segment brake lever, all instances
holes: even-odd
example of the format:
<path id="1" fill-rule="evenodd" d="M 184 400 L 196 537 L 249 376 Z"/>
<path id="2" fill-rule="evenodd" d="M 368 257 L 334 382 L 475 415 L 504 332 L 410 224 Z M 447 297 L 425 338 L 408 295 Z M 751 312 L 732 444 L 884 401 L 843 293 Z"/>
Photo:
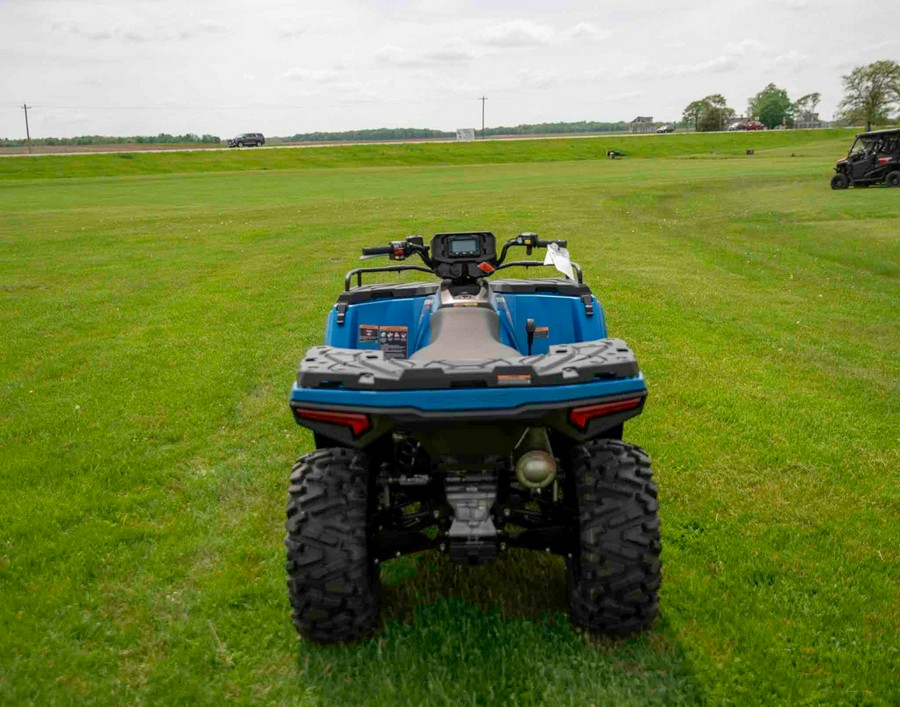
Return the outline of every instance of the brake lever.
<path id="1" fill-rule="evenodd" d="M 387 257 L 388 254 L 374 254 L 372 255 L 363 255 L 359 256 L 359 260 L 366 260 L 378 258 L 383 257 Z"/>

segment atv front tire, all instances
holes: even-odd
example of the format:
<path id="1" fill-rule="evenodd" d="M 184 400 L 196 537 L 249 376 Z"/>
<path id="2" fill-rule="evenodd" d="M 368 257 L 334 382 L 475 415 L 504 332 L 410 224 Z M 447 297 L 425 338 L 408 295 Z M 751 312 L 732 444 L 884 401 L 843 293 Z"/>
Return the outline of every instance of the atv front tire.
<path id="1" fill-rule="evenodd" d="M 288 586 L 293 622 L 301 635 L 318 643 L 334 643 L 354 641 L 372 632 L 379 618 L 380 572 L 371 552 L 369 520 L 373 497 L 370 491 L 368 460 L 363 454 L 343 447 L 319 450 L 301 457 L 292 469 L 287 509 L 286 536 Z"/>
<path id="2" fill-rule="evenodd" d="M 830 185 L 833 190 L 846 189 L 850 186 L 850 182 L 847 176 L 843 173 L 839 173 L 834 175 L 831 179 Z"/>
<path id="3" fill-rule="evenodd" d="M 658 592 L 661 582 L 660 541 L 657 496 L 649 458 L 640 447 L 615 440 L 595 440 L 574 448 L 572 458 L 575 496 L 577 507 L 577 528 L 572 556 L 568 561 L 570 618 L 574 624 L 590 631 L 621 636 L 640 631 L 651 625 L 658 612 Z"/>

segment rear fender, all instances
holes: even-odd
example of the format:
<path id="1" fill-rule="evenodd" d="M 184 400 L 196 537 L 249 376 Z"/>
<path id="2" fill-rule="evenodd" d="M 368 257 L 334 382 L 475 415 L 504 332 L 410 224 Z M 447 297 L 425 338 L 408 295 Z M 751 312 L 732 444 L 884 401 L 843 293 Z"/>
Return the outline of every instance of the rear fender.
<path id="1" fill-rule="evenodd" d="M 291 406 L 296 423 L 345 446 L 365 449 L 393 431 L 409 433 L 420 442 L 431 456 L 470 456 L 488 454 L 509 455 L 526 427 L 547 427 L 578 444 L 602 436 L 642 413 L 647 393 L 643 390 L 614 395 L 555 403 L 535 403 L 508 409 L 479 409 L 444 411 L 423 410 L 410 407 L 394 408 L 327 406 L 295 401 Z M 366 428 L 358 432 L 342 416 L 364 416 L 367 420 Z M 309 411 L 335 413 L 334 420 L 309 418 Z M 599 413 L 592 417 L 592 409 Z"/>

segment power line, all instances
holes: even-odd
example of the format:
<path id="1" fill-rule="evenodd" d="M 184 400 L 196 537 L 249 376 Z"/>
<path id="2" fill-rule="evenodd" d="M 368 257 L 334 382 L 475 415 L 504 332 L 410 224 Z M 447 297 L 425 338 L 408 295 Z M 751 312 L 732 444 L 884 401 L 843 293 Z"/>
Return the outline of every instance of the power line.
<path id="1" fill-rule="evenodd" d="M 482 135 L 482 139 L 486 138 L 485 137 L 485 104 L 487 97 L 483 96 L 478 98 L 482 103 L 482 129 L 481 133 Z"/>
<path id="2" fill-rule="evenodd" d="M 32 107 L 27 105 L 28 104 L 23 103 L 22 108 L 24 111 L 26 128 L 26 132 L 28 148 L 29 153 L 33 152 L 30 138 L 30 133 L 28 121 L 28 109 Z"/>

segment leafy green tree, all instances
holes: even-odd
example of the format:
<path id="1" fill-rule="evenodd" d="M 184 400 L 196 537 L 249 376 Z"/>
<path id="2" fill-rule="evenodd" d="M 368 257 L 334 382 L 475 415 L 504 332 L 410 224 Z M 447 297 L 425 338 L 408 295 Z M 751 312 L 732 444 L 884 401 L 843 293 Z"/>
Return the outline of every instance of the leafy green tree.
<path id="1" fill-rule="evenodd" d="M 750 99 L 748 110 L 749 115 L 756 118 L 770 129 L 785 124 L 790 123 L 793 117 L 793 105 L 785 89 L 778 88 L 772 82 Z"/>
<path id="2" fill-rule="evenodd" d="M 867 132 L 875 124 L 887 122 L 890 112 L 900 101 L 900 64 L 891 60 L 883 60 L 853 69 L 850 73 L 842 77 L 845 94 L 839 106 L 843 122 L 851 124 L 865 123 Z"/>
<path id="3" fill-rule="evenodd" d="M 815 92 L 803 96 L 795 101 L 793 105 L 793 111 L 795 118 L 810 117 L 815 114 L 816 109 L 821 99 L 821 93 Z"/>
<path id="4" fill-rule="evenodd" d="M 687 105 L 683 112 L 683 122 L 693 124 L 697 132 L 719 131 L 724 130 L 727 124 L 735 115 L 734 110 L 728 107 L 726 100 L 721 94 L 712 94 L 702 99 L 696 100 Z"/>

